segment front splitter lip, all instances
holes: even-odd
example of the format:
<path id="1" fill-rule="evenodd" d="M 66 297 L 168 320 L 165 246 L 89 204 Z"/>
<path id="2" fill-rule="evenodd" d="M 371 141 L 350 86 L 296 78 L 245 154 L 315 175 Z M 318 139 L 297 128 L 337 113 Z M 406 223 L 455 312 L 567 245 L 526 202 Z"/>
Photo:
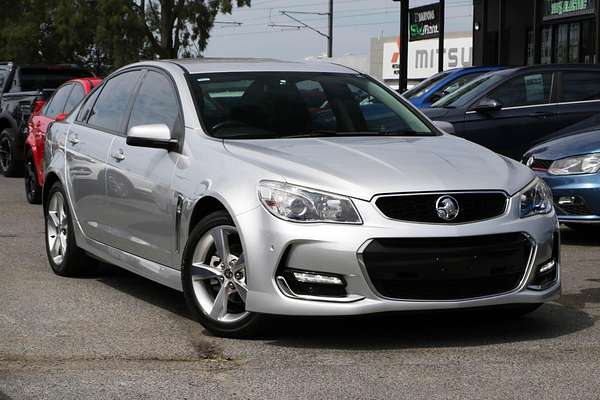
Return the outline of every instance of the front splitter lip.
<path id="1" fill-rule="evenodd" d="M 417 311 L 456 310 L 518 304 L 536 304 L 545 303 L 557 299 L 561 294 L 561 284 L 559 279 L 553 286 L 543 291 L 525 289 L 519 292 L 477 299 L 453 301 L 410 301 L 367 298 L 351 303 L 337 303 L 303 300 L 290 298 L 280 294 L 276 305 L 273 301 L 273 297 L 265 293 L 253 292 L 248 293 L 254 300 L 263 304 L 270 300 L 271 307 L 263 307 L 259 310 L 248 309 L 265 314 L 305 316 L 342 316 L 361 315 L 390 312 Z"/>

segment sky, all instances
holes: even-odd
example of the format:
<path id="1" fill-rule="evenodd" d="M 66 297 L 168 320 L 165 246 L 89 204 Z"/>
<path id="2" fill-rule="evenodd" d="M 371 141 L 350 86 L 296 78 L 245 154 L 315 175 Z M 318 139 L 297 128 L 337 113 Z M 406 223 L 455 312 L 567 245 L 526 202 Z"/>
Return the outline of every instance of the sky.
<path id="1" fill-rule="evenodd" d="M 325 54 L 327 47 L 327 39 L 308 29 L 269 27 L 270 24 L 298 25 L 293 21 L 280 14 L 282 10 L 305 12 L 324 13 L 328 11 L 328 0 L 252 0 L 252 7 L 246 8 L 234 9 L 232 15 L 221 15 L 217 17 L 217 23 L 211 33 L 211 37 L 204 55 L 208 57 L 266 57 L 290 60 L 300 60 Z M 399 31 L 399 3 L 391 0 L 334 0 L 334 38 L 333 53 L 334 57 L 352 54 L 369 54 L 370 46 L 370 38 L 384 36 L 397 36 Z M 470 32 L 472 28 L 472 0 L 446 0 L 446 32 Z M 293 14 L 298 18 L 327 34 L 327 15 Z M 432 3 L 432 0 L 410 0 L 410 8 Z M 232 22 L 241 23 L 240 26 L 227 24 Z"/>

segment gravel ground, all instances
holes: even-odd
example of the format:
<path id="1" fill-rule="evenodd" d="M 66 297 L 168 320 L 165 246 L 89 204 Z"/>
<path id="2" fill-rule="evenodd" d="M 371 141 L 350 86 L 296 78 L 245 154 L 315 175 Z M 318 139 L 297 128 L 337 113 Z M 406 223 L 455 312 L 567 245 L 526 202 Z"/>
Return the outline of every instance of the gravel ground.
<path id="1" fill-rule="evenodd" d="M 563 229 L 563 297 L 557 302 L 548 304 L 529 316 L 509 322 L 474 314 L 389 315 L 336 319 L 275 319 L 269 336 L 249 341 L 214 338 L 190 318 L 180 293 L 107 265 L 79 279 L 60 278 L 51 273 L 45 257 L 41 207 L 26 204 L 22 179 L 0 178 L 0 393 L 0 399 L 138 399 L 304 399 L 317 398 L 504 399 L 511 398 L 600 399 L 600 329 L 597 323 L 600 312 L 600 231 L 583 233 Z"/>

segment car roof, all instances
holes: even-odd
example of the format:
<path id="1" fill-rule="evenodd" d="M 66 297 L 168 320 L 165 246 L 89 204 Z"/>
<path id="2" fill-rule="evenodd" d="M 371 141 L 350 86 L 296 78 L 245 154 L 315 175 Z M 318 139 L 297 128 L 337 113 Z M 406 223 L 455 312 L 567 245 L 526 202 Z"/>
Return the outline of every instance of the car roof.
<path id="1" fill-rule="evenodd" d="M 189 59 L 162 60 L 157 63 L 171 63 L 176 64 L 191 74 L 200 73 L 246 72 L 273 72 L 277 71 L 298 72 L 346 73 L 351 74 L 355 74 L 359 72 L 348 67 L 337 64 L 326 62 L 304 62 L 284 61 L 272 59 L 248 58 L 199 58 Z"/>
<path id="2" fill-rule="evenodd" d="M 594 64 L 540 64 L 536 65 L 533 65 L 517 67 L 513 67 L 501 72 L 513 72 L 536 71 L 546 71 L 569 70 L 591 70 L 600 71 L 600 65 Z"/>

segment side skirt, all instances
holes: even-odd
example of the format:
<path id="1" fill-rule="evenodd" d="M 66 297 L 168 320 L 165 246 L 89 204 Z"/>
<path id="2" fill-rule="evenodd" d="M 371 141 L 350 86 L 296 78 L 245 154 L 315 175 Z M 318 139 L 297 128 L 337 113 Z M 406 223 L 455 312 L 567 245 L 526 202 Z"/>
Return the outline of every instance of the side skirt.
<path id="1" fill-rule="evenodd" d="M 181 280 L 181 271 L 147 260 L 126 252 L 111 247 L 84 236 L 81 241 L 78 241 L 78 245 L 84 250 L 103 261 L 116 265 L 131 272 L 179 291 L 183 291 Z"/>

